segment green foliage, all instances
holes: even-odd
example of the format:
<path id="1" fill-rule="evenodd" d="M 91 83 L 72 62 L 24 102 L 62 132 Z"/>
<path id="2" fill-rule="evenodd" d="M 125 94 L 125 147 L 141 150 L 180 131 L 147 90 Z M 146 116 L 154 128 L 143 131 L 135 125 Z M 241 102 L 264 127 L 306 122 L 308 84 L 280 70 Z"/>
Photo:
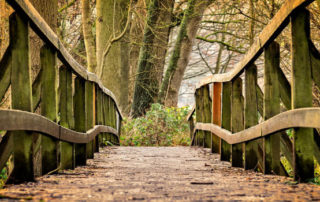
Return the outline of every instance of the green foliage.
<path id="1" fill-rule="evenodd" d="M 121 145 L 126 146 L 165 146 L 184 145 L 182 146 L 190 145 L 189 129 L 189 125 L 186 119 L 188 112 L 188 107 L 178 108 L 167 108 L 159 104 L 153 104 L 150 109 L 145 116 L 133 119 L 125 118 L 123 122 L 122 131 L 122 135 L 120 139 Z"/>

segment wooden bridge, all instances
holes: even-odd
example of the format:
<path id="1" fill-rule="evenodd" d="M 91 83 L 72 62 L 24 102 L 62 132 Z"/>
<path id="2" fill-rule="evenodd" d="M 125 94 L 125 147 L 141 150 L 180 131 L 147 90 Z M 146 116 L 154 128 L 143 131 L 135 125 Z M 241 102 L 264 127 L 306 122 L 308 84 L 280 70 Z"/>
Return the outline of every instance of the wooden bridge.
<path id="1" fill-rule="evenodd" d="M 269 174 L 288 176 L 280 157 L 286 158 L 294 172 L 294 179 L 303 182 L 314 177 L 315 160 L 320 163 L 320 137 L 316 129 L 320 127 L 320 108 L 312 107 L 312 85 L 320 86 L 320 54 L 310 39 L 309 14 L 306 8 L 313 0 L 287 0 L 279 11 L 261 33 L 242 60 L 230 72 L 211 76 L 201 81 L 195 90 L 196 105 L 188 117 L 191 129 L 192 145 L 208 148 L 216 160 L 202 160 L 206 157 L 200 155 L 199 160 L 210 166 L 210 162 L 224 166 L 223 161 L 230 161 L 232 167 L 239 167 Z M 11 110 L 0 110 L 0 130 L 6 131 L 0 142 L 0 169 L 4 167 L 9 160 L 13 162 L 12 182 L 34 181 L 35 177 L 57 172 L 69 172 L 64 170 L 86 165 L 88 159 L 92 159 L 106 140 L 116 145 L 119 143 L 122 116 L 115 97 L 101 82 L 96 75 L 89 72 L 73 59 L 56 35 L 30 3 L 26 0 L 6 0 L 16 12 L 10 16 L 10 45 L 0 61 L 0 95 L 2 99 L 10 87 L 11 93 Z M 289 23 L 292 31 L 292 82 L 289 82 L 280 68 L 280 48 L 275 39 Z M 29 45 L 29 26 L 41 37 L 45 44 L 40 50 L 41 60 L 41 71 L 32 83 L 30 75 Z M 257 67 L 253 64 L 264 52 L 264 91 L 257 85 Z M 174 158 L 187 158 L 189 151 L 193 158 L 182 165 L 193 169 L 196 153 L 186 150 L 175 152 L 170 161 L 175 162 Z M 156 155 L 157 150 L 121 148 L 115 150 L 128 156 L 134 153 L 140 157 L 147 152 Z M 89 168 L 102 161 L 109 163 L 117 162 L 117 155 L 112 159 L 107 160 L 99 154 L 100 161 L 90 160 Z M 320 188 L 302 185 L 300 189 L 316 191 L 312 194 L 320 197 Z M 201 184 L 210 187 L 214 182 L 197 182 L 190 182 L 194 185 Z M 125 183 L 131 183 L 128 176 L 133 174 L 132 170 L 124 175 Z M 160 162 L 169 157 L 159 149 Z M 292 140 L 285 131 L 293 128 Z M 167 162 L 168 167 L 179 172 L 178 168 Z M 139 169 L 142 164 L 127 160 Z M 102 154 L 110 154 L 110 148 L 104 148 Z M 61 66 L 57 68 L 56 57 L 61 61 Z M 89 167 L 81 167 L 73 171 L 78 172 Z M 235 170 L 239 178 L 243 177 L 239 170 Z M 41 115 L 34 113 L 41 106 Z M 150 172 L 155 164 L 149 163 Z M 192 118 L 196 111 L 196 124 Z M 254 175 L 244 171 L 247 176 Z M 259 123 L 259 116 L 264 120 Z M 220 173 L 221 180 L 225 174 Z M 181 184 L 180 189 L 187 188 Z M 181 198 L 185 199 L 201 199 L 199 198 Z M 131 159 L 141 159 L 136 156 Z M 56 87 L 57 80 L 60 88 Z M 182 155 L 181 151 L 187 153 Z"/>

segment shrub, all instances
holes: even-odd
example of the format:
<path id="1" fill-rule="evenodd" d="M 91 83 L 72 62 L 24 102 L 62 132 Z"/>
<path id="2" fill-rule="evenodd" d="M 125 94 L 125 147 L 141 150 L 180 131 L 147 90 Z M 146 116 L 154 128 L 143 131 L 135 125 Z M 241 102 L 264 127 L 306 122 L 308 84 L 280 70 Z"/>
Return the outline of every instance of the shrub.
<path id="1" fill-rule="evenodd" d="M 167 146 L 184 145 L 182 146 L 190 145 L 189 128 L 188 122 L 186 121 L 186 117 L 188 113 L 188 107 L 178 108 L 168 108 L 163 106 L 159 104 L 153 104 L 150 109 L 145 116 L 134 119 L 129 118 L 125 118 L 123 121 L 121 141 L 121 145 L 126 146 Z"/>

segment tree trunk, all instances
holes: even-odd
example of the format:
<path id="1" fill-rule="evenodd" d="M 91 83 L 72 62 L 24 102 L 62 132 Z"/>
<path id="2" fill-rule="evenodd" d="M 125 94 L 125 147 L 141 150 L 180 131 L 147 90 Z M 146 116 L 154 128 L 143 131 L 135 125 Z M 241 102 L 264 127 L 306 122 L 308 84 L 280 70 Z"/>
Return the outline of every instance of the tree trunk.
<path id="1" fill-rule="evenodd" d="M 87 67 L 89 72 L 95 73 L 96 68 L 97 64 L 96 55 L 96 50 L 95 43 L 92 31 L 91 15 L 90 4 L 90 0 L 81 0 L 82 12 L 82 23 L 83 33 L 86 51 L 87 59 Z"/>
<path id="2" fill-rule="evenodd" d="M 154 72 L 151 72 L 151 80 L 153 80 L 157 81 L 157 86 L 154 86 L 156 92 L 158 93 L 159 89 L 163 76 L 164 69 L 166 56 L 168 48 L 169 38 L 170 32 L 170 28 L 172 24 L 172 18 L 173 20 L 172 11 L 173 13 L 174 0 L 162 0 L 160 3 L 159 8 L 160 8 L 158 21 L 154 31 L 157 34 L 153 43 L 152 58 L 152 64 L 151 70 Z M 154 97 L 154 100 L 156 100 L 156 97 Z"/>
<path id="3" fill-rule="evenodd" d="M 133 117 L 137 117 L 143 115 L 152 102 L 154 98 L 157 94 L 157 86 L 158 82 L 156 80 L 152 80 L 151 76 L 154 72 L 153 66 L 152 55 L 153 45 L 156 37 L 153 31 L 156 26 L 158 20 L 159 14 L 160 8 L 159 10 L 160 0 L 152 0 L 149 4 L 146 24 L 144 32 L 143 44 L 140 50 L 138 67 L 137 78 L 136 76 L 134 95 L 131 114 Z"/>
<path id="4" fill-rule="evenodd" d="M 97 60 L 97 69 L 96 71 L 100 77 L 104 85 L 113 92 L 119 101 L 120 108 L 125 112 L 128 105 L 128 90 L 129 68 L 129 51 L 128 34 L 127 30 L 120 40 L 112 41 L 114 39 L 127 29 L 128 11 L 129 0 L 112 0 L 108 1 L 102 0 L 97 0 L 96 7 L 97 11 L 96 32 Z M 109 45 L 111 49 L 107 49 Z"/>
<path id="5" fill-rule="evenodd" d="M 144 20 L 142 20 L 146 18 L 146 12 L 147 8 L 146 8 L 144 0 L 138 0 L 135 4 L 133 9 L 136 11 L 133 13 L 132 20 L 130 30 L 130 66 L 129 87 L 129 106 L 131 106 L 133 101 L 134 89 L 134 85 L 138 66 L 137 68 L 139 57 L 139 51 L 142 45 L 141 46 L 143 39 L 143 34 L 141 34 L 144 30 Z"/>
<path id="6" fill-rule="evenodd" d="M 207 7 L 212 1 L 189 0 L 187 9 L 185 11 L 183 19 L 179 31 L 177 40 L 175 44 L 174 50 L 170 59 L 168 68 L 161 86 L 158 101 L 165 104 L 167 106 L 177 106 L 178 97 L 179 91 L 185 70 L 188 64 L 190 55 L 195 37 L 204 12 Z"/>

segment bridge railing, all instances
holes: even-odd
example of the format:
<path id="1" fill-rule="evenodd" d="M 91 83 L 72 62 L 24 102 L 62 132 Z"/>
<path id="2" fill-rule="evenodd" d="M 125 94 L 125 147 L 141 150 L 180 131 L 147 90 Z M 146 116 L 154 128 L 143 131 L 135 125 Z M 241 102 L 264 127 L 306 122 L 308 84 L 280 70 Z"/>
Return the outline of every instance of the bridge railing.
<path id="1" fill-rule="evenodd" d="M 310 25 L 309 12 L 305 7 L 314 1 L 308 0 L 287 0 L 256 40 L 244 57 L 230 72 L 210 76 L 202 80 L 197 86 L 195 94 L 196 104 L 195 108 L 196 116 L 195 127 L 193 121 L 193 112 L 188 115 L 193 134 L 191 144 L 211 148 L 212 152 L 220 154 L 221 160 L 231 161 L 233 167 L 242 167 L 246 169 L 256 169 L 268 174 L 288 175 L 280 158 L 285 158 L 293 170 L 295 179 L 303 181 L 314 177 L 314 158 L 320 163 L 320 137 L 315 128 L 320 128 L 320 108 L 312 108 L 312 88 L 313 82 L 320 88 L 320 54 L 310 39 Z M 292 82 L 288 81 L 280 67 L 280 45 L 274 40 L 289 23 L 291 27 L 292 43 Z M 264 90 L 260 89 L 257 83 L 257 68 L 254 63 L 263 52 L 264 54 Z M 281 105 L 285 107 L 287 111 L 281 113 L 280 109 Z M 288 133 L 293 130 L 293 136 L 289 138 Z M 263 122 L 259 123 L 259 117 L 263 118 Z"/>
<path id="2" fill-rule="evenodd" d="M 122 116 L 115 97 L 111 91 L 104 87 L 96 75 L 89 72 L 73 58 L 56 35 L 32 5 L 26 0 L 6 0 L 16 10 L 10 17 L 10 44 L 0 62 L 0 96 L 2 100 L 10 87 L 11 97 L 10 110 L 0 110 L 0 130 L 8 131 L 2 136 L 0 144 L 0 170 L 4 167 L 9 159 L 13 158 L 13 168 L 11 179 L 15 182 L 34 180 L 35 176 L 46 174 L 62 169 L 72 169 L 80 165 L 85 165 L 88 158 L 94 158 L 94 152 L 99 152 L 99 146 L 107 141 L 115 144 L 119 143 Z M 44 44 L 40 51 L 41 70 L 32 83 L 30 74 L 29 41 L 29 26 L 43 40 Z M 57 68 L 57 58 L 63 65 Z M 41 115 L 33 113 L 40 110 Z"/>

